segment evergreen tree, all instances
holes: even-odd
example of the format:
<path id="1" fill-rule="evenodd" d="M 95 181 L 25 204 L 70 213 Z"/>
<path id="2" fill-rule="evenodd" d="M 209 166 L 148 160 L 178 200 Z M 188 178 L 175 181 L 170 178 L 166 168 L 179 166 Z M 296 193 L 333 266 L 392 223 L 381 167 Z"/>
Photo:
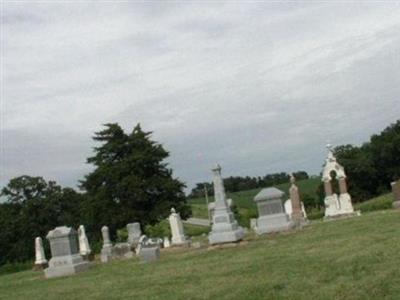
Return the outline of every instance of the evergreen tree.
<path id="1" fill-rule="evenodd" d="M 106 225 L 110 227 L 112 233 L 129 223 L 135 221 L 140 222 L 143 227 L 148 224 L 153 224 L 165 218 L 169 215 L 171 207 L 175 207 L 184 219 L 191 214 L 190 208 L 186 203 L 186 199 L 183 190 L 185 185 L 177 179 L 172 177 L 172 171 L 164 161 L 170 155 L 161 145 L 150 139 L 151 132 L 143 132 L 139 123 L 130 134 L 126 134 L 118 124 L 105 124 L 105 130 L 95 133 L 94 140 L 103 144 L 95 149 L 95 155 L 87 159 L 88 163 L 94 164 L 95 168 L 81 183 L 81 188 L 87 191 L 87 196 L 84 211 L 91 231 L 100 232 L 101 226 Z"/>

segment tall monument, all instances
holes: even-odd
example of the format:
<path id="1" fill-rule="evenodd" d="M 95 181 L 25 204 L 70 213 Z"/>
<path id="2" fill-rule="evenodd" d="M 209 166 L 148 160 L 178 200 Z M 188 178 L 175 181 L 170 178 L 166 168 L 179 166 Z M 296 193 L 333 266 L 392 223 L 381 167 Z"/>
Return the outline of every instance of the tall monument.
<path id="1" fill-rule="evenodd" d="M 324 182 L 325 197 L 324 201 L 325 205 L 325 218 L 329 218 L 349 215 L 350 216 L 355 214 L 354 211 L 351 200 L 351 196 L 349 194 L 347 190 L 346 179 L 346 175 L 343 168 L 337 161 L 332 151 L 332 147 L 329 143 L 327 146 L 328 150 L 328 153 L 323 170 L 322 178 L 323 184 Z M 332 187 L 332 173 L 335 173 L 338 180 L 339 186 L 339 195 L 335 194 Z"/>
<path id="2" fill-rule="evenodd" d="M 213 216 L 213 220 L 212 229 L 209 235 L 209 242 L 211 245 L 216 244 L 234 242 L 241 240 L 244 236 L 244 232 L 243 228 L 239 226 L 227 202 L 226 197 L 223 181 L 221 174 L 221 168 L 217 163 L 216 166 L 212 169 L 213 175 L 214 194 L 215 200 L 215 207 Z"/>

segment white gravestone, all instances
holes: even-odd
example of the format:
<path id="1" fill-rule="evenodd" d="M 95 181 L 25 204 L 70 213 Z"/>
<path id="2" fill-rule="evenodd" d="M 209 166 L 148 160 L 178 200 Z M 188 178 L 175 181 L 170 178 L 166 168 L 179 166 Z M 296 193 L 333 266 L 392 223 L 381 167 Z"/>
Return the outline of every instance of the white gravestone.
<path id="1" fill-rule="evenodd" d="M 48 266 L 48 262 L 45 256 L 42 240 L 42 238 L 40 237 L 36 237 L 35 242 L 35 258 L 34 269 L 37 270 L 42 270 Z"/>
<path id="2" fill-rule="evenodd" d="M 143 234 L 139 240 L 137 248 L 136 247 L 137 254 L 139 257 L 143 262 L 150 262 L 158 260 L 160 256 L 160 251 L 159 244 L 158 242 L 154 242 L 150 239 L 149 239 L 144 235 Z"/>
<path id="3" fill-rule="evenodd" d="M 109 232 L 109 228 L 107 226 L 103 226 L 101 229 L 103 240 L 103 245 L 101 251 L 101 262 L 105 263 L 110 261 L 111 260 L 112 252 L 112 244 L 110 238 Z"/>
<path id="4" fill-rule="evenodd" d="M 255 230 L 257 234 L 261 234 L 291 229 L 293 225 L 290 221 L 284 210 L 282 200 L 285 193 L 276 188 L 272 187 L 263 189 L 254 197 L 254 201 L 256 202 L 259 216 L 257 222 Z"/>
<path id="5" fill-rule="evenodd" d="M 287 199 L 284 204 L 285 211 L 288 216 L 290 220 L 292 216 L 292 206 L 291 199 Z M 305 218 L 307 218 L 307 216 L 303 202 L 301 202 L 301 209 Z"/>
<path id="6" fill-rule="evenodd" d="M 214 192 L 215 202 L 215 206 L 213 216 L 213 222 L 211 231 L 208 237 L 210 245 L 225 243 L 237 242 L 243 239 L 245 233 L 242 227 L 240 227 L 235 219 L 234 215 L 229 206 L 227 202 L 226 197 L 223 181 L 221 174 L 221 168 L 218 164 L 212 169 L 213 175 Z"/>
<path id="7" fill-rule="evenodd" d="M 163 243 L 163 247 L 165 248 L 169 248 L 171 245 L 170 241 L 168 237 L 164 237 Z"/>
<path id="8" fill-rule="evenodd" d="M 134 223 L 130 223 L 126 225 L 128 233 L 128 242 L 130 245 L 132 249 L 136 248 L 138 244 L 138 242 L 142 234 L 141 230 L 140 223 L 136 222 Z"/>
<path id="9" fill-rule="evenodd" d="M 84 258 L 89 259 L 90 253 L 91 255 L 91 250 L 86 234 L 85 229 L 83 225 L 80 225 L 78 229 L 79 250 L 80 253 Z"/>
<path id="10" fill-rule="evenodd" d="M 176 213 L 175 209 L 173 208 L 172 207 L 171 212 L 171 213 L 169 217 L 169 221 L 171 230 L 172 237 L 171 240 L 171 244 L 172 246 L 177 245 L 185 245 L 189 242 L 186 239 L 184 232 L 183 226 L 179 213 Z"/>
<path id="11" fill-rule="evenodd" d="M 57 227 L 48 233 L 47 238 L 50 243 L 52 257 L 49 262 L 49 268 L 45 269 L 45 277 L 48 278 L 71 275 L 88 269 L 89 263 L 83 259 L 79 252 L 77 234 L 76 230 L 64 226 Z"/>
<path id="12" fill-rule="evenodd" d="M 333 218 L 341 216 L 349 216 L 356 215 L 353 208 L 350 196 L 347 191 L 346 179 L 346 175 L 343 168 L 337 161 L 332 152 L 331 145 L 327 145 L 328 151 L 328 155 L 323 169 L 322 180 L 324 184 L 325 196 L 324 202 L 325 204 L 325 218 Z M 331 174 L 332 172 L 336 173 L 336 178 L 338 179 L 340 192 L 339 195 L 333 193 L 331 182 L 332 179 Z"/>

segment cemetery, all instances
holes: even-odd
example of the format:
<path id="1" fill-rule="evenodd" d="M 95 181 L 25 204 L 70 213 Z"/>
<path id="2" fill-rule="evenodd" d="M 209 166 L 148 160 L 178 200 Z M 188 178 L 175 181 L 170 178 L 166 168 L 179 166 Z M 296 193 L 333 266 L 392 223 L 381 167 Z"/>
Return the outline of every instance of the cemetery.
<path id="1" fill-rule="evenodd" d="M 179 300 L 214 299 L 263 300 L 400 300 L 400 18 L 400 4 L 392 1 L 91 1 L 26 1 L 4 0 L 0 6 L 1 45 L 0 142 L 0 300 L 109 300 L 130 299 Z"/>

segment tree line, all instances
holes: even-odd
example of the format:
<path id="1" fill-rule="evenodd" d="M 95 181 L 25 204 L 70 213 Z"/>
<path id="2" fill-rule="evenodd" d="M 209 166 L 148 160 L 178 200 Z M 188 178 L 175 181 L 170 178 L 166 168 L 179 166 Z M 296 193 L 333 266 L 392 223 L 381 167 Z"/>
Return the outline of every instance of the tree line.
<path id="1" fill-rule="evenodd" d="M 226 191 L 230 192 L 234 192 L 253 189 L 260 188 L 269 187 L 289 182 L 290 174 L 283 172 L 278 173 L 268 174 L 262 177 L 248 177 L 250 176 L 243 177 L 237 176 L 224 178 L 223 180 Z M 188 198 L 204 197 L 206 188 L 208 195 L 212 196 L 214 193 L 213 186 L 212 182 L 203 182 L 201 183 L 197 183 L 190 193 Z M 296 179 L 299 180 L 307 179 L 310 177 L 306 171 L 298 171 L 293 173 Z"/>
<path id="2" fill-rule="evenodd" d="M 179 180 L 173 177 L 172 171 L 164 160 L 170 155 L 162 146 L 151 139 L 151 132 L 144 132 L 138 123 L 130 134 L 126 134 L 118 124 L 105 124 L 105 129 L 96 133 L 93 139 L 100 144 L 94 151 L 94 156 L 88 158 L 87 162 L 95 166 L 94 170 L 83 178 L 80 182 L 78 191 L 71 188 L 64 188 L 53 181 L 47 181 L 41 177 L 21 176 L 13 179 L 1 190 L 1 196 L 7 200 L 0 204 L 0 265 L 8 262 L 25 261 L 34 258 L 34 237 L 39 236 L 45 237 L 50 230 L 57 226 L 64 225 L 76 228 L 81 224 L 85 225 L 87 234 L 92 242 L 101 241 L 101 227 L 105 225 L 109 226 L 111 234 L 115 237 L 117 229 L 125 227 L 127 223 L 138 221 L 143 227 L 149 224 L 155 224 L 167 217 L 172 206 L 185 218 L 191 214 L 190 206 L 186 202 L 184 191 L 185 185 Z"/>
<path id="3" fill-rule="evenodd" d="M 103 225 L 109 226 L 111 234 L 115 238 L 116 231 L 131 222 L 139 221 L 143 226 L 156 224 L 167 217 L 172 206 L 180 212 L 183 218 L 190 216 L 191 209 L 187 202 L 184 192 L 185 185 L 178 179 L 173 177 L 172 171 L 164 160 L 170 155 L 161 145 L 151 139 L 151 132 L 144 132 L 138 123 L 130 133 L 125 133 L 117 123 L 105 124 L 105 129 L 96 133 L 93 138 L 100 145 L 94 149 L 94 155 L 86 160 L 94 166 L 94 170 L 88 174 L 80 181 L 79 190 L 61 186 L 53 181 L 47 181 L 41 177 L 33 177 L 25 175 L 13 179 L 1 190 L 1 196 L 7 200 L 0 204 L 0 265 L 9 262 L 24 261 L 34 258 L 34 237 L 39 236 L 45 237 L 49 230 L 61 225 L 76 227 L 84 223 L 89 238 L 94 245 L 100 244 L 101 238 L 100 230 Z M 354 202 L 361 202 L 390 190 L 390 182 L 400 178 L 400 119 L 380 133 L 372 136 L 369 141 L 360 146 L 344 145 L 335 148 L 334 152 L 340 164 L 345 167 L 349 191 Z M 270 186 L 288 182 L 289 174 L 282 172 L 259 177 L 229 177 L 224 180 L 226 190 L 232 192 Z M 197 183 L 189 197 L 203 196 L 205 186 L 211 195 L 213 191 L 211 182 Z M 307 199 L 302 199 L 309 205 L 319 207 L 323 204 L 323 185 L 315 192 L 321 196 L 315 201 L 309 194 Z M 293 174 L 299 180 L 308 178 L 306 171 L 298 171 Z"/>

